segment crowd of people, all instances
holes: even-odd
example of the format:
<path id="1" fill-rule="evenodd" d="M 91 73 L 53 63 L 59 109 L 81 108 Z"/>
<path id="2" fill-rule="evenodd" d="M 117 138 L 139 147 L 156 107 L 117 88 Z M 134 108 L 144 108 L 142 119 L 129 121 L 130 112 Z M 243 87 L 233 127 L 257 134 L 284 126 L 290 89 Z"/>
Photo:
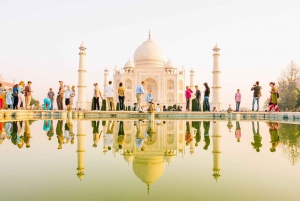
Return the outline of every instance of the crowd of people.
<path id="1" fill-rule="evenodd" d="M 32 137 L 30 127 L 33 122 L 28 120 L 23 121 L 0 122 L 0 145 L 5 139 L 9 140 L 20 149 L 26 146 L 26 148 L 30 148 L 31 146 L 30 142 Z M 54 131 L 54 120 L 43 120 L 43 130 L 46 134 L 48 140 L 51 140 L 55 133 L 58 141 L 58 149 L 62 149 L 64 145 L 71 144 L 72 146 L 75 142 L 75 135 L 73 131 L 73 123 L 70 121 L 57 120 L 56 127 Z M 201 132 L 203 132 L 204 142 L 203 150 L 207 150 L 210 144 L 210 134 L 209 136 L 211 121 L 193 121 L 192 123 L 186 120 L 185 145 L 189 147 L 191 143 L 195 143 L 195 146 L 198 147 L 201 140 Z M 122 149 L 125 138 L 124 125 L 123 121 L 118 121 L 119 125 L 117 131 L 115 128 L 117 121 L 105 121 L 101 123 L 107 128 L 104 136 L 104 148 L 108 151 L 112 149 L 114 144 L 118 143 L 118 149 Z M 145 130 L 145 134 L 141 132 L 141 126 L 142 120 L 137 120 L 133 122 L 136 129 L 135 139 L 136 147 L 142 151 L 146 149 L 145 145 L 150 145 L 155 134 L 149 128 Z M 270 152 L 275 152 L 280 140 L 278 133 L 279 123 L 269 122 L 267 124 L 269 130 L 271 147 L 270 148 Z M 253 142 L 251 142 L 252 147 L 259 153 L 262 146 L 262 138 L 260 132 L 259 122 L 256 123 L 256 129 L 253 121 L 252 124 Z M 103 132 L 103 130 L 100 131 L 99 127 L 101 121 L 91 121 L 93 137 L 93 142 L 92 147 L 97 147 Z M 236 121 L 235 132 L 235 139 L 240 143 L 242 135 L 241 128 L 239 121 Z M 166 124 L 166 121 L 157 121 L 156 124 Z M 191 126 L 195 128 L 195 132 L 191 132 Z M 117 138 L 115 139 L 114 135 L 117 134 Z M 203 129 L 201 129 L 201 124 L 203 125 Z"/>
<path id="2" fill-rule="evenodd" d="M 4 94 L 6 97 L 6 103 L 9 109 L 32 109 L 31 104 L 33 90 L 31 88 L 32 82 L 28 81 L 26 87 L 24 82 L 22 80 L 20 83 L 13 86 L 13 88 L 9 88 L 6 93 L 1 83 L 0 84 L 0 109 L 3 109 Z M 75 86 L 64 85 L 63 81 L 59 81 L 59 87 L 57 95 L 55 95 L 51 87 L 43 102 L 44 110 L 53 110 L 55 97 L 56 96 L 57 109 L 59 110 L 63 110 L 65 104 L 65 109 L 69 109 L 73 108 L 75 93 Z M 210 111 L 215 112 L 220 112 L 214 106 L 211 111 L 209 100 L 210 92 L 210 88 L 207 83 L 204 83 L 204 92 L 203 103 L 201 107 L 201 92 L 198 85 L 195 86 L 195 94 L 190 86 L 186 86 L 185 94 L 186 104 L 186 111 L 191 111 L 191 102 L 193 96 L 195 98 L 196 106 L 196 111 L 201 112 L 199 111 L 208 112 Z M 154 102 L 155 97 L 153 97 L 151 89 L 145 90 L 144 88 L 146 84 L 143 80 L 136 88 L 135 92 L 136 94 L 136 102 L 134 105 L 134 109 L 142 114 L 143 110 L 141 103 L 143 95 L 145 95 L 145 100 L 149 108 Z M 278 112 L 279 110 L 277 103 L 278 102 L 279 94 L 278 88 L 273 81 L 268 85 L 271 87 L 270 91 L 269 106 L 268 111 L 274 111 Z M 112 81 L 109 81 L 108 85 L 104 88 L 106 96 L 107 111 L 115 111 L 116 109 L 114 97 L 115 93 L 112 85 Z M 256 102 L 257 108 L 255 111 L 259 111 L 259 101 L 262 95 L 261 90 L 262 88 L 259 84 L 259 80 L 252 86 L 251 91 L 253 91 L 252 111 L 254 111 Z M 93 110 L 100 110 L 99 98 L 104 99 L 97 83 L 94 83 Z M 118 94 L 119 108 L 120 111 L 124 111 L 125 89 L 122 82 L 120 82 L 117 93 Z M 240 89 L 237 89 L 235 96 L 236 109 L 233 111 L 240 112 L 241 96 Z M 178 108 L 171 108 L 171 111 L 181 111 L 183 110 L 182 106 Z M 165 111 L 170 110 L 163 106 L 162 110 Z M 159 107 L 159 103 L 157 103 L 155 107 Z"/>

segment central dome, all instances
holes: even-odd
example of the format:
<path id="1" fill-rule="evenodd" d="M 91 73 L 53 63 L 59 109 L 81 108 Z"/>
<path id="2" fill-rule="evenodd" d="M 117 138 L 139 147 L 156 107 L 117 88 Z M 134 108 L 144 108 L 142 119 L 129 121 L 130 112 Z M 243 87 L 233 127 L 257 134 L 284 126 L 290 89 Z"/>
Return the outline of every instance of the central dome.
<path id="1" fill-rule="evenodd" d="M 142 44 L 142 45 L 137 48 L 134 54 L 134 61 L 136 66 L 137 66 L 145 64 L 146 65 L 150 65 L 156 67 L 163 67 L 165 63 L 165 56 L 164 52 L 159 46 L 157 43 L 151 40 L 150 36 L 149 35 L 149 39 Z"/>

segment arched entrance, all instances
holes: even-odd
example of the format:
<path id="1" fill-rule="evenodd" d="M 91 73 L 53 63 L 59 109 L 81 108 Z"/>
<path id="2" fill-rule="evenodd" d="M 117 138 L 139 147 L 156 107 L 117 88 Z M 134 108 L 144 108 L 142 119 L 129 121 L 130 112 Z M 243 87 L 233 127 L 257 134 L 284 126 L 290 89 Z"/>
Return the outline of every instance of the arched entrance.
<path id="1" fill-rule="evenodd" d="M 160 100 L 160 97 L 158 97 L 158 87 L 157 83 L 154 79 L 150 78 L 148 78 L 144 80 L 146 84 L 147 85 L 143 88 L 146 90 L 145 93 L 148 93 L 148 89 L 151 89 L 152 91 L 152 95 L 154 99 L 155 103 L 159 98 Z"/>

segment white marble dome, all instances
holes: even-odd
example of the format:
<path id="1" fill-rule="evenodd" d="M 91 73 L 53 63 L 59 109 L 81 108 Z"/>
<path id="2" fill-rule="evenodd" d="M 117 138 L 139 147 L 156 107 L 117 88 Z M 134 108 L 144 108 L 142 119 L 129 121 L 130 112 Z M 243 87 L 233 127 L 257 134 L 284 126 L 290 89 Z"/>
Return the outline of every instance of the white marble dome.
<path id="1" fill-rule="evenodd" d="M 126 63 L 125 62 L 124 68 L 134 68 L 134 62 L 129 59 Z"/>
<path id="2" fill-rule="evenodd" d="M 165 64 L 165 68 L 171 69 L 175 68 L 173 64 L 169 58 L 169 61 Z"/>
<path id="3" fill-rule="evenodd" d="M 154 42 L 149 36 L 149 39 L 142 44 L 142 45 L 137 48 L 134 54 L 134 61 L 135 65 L 150 64 L 155 66 L 153 67 L 163 67 L 165 62 L 165 56 L 164 52 L 159 46 L 156 42 Z"/>

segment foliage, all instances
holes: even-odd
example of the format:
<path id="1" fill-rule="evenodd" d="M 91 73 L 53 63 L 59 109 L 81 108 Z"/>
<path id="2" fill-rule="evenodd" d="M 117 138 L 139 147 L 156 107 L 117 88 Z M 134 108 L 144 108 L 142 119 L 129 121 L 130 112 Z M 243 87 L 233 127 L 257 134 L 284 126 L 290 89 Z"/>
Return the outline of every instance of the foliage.
<path id="1" fill-rule="evenodd" d="M 279 107 L 283 109 L 284 110 L 294 110 L 297 106 L 298 102 L 299 90 L 297 87 L 297 84 L 299 80 L 300 74 L 300 69 L 298 65 L 295 62 L 291 61 L 287 67 L 282 73 L 279 79 L 278 80 L 278 85 L 280 96 L 278 103 Z"/>
<path id="2" fill-rule="evenodd" d="M 290 161 L 294 166 L 300 158 L 300 125 L 292 124 L 281 124 L 278 130 L 278 132 L 280 139 L 280 145 L 284 154 Z"/>
<path id="3" fill-rule="evenodd" d="M 32 108 L 36 109 L 40 109 L 41 107 L 39 101 L 35 99 L 32 97 L 30 104 L 30 106 L 35 106 Z"/>
<path id="4" fill-rule="evenodd" d="M 106 100 L 104 98 L 102 101 L 101 111 L 106 111 Z"/>

